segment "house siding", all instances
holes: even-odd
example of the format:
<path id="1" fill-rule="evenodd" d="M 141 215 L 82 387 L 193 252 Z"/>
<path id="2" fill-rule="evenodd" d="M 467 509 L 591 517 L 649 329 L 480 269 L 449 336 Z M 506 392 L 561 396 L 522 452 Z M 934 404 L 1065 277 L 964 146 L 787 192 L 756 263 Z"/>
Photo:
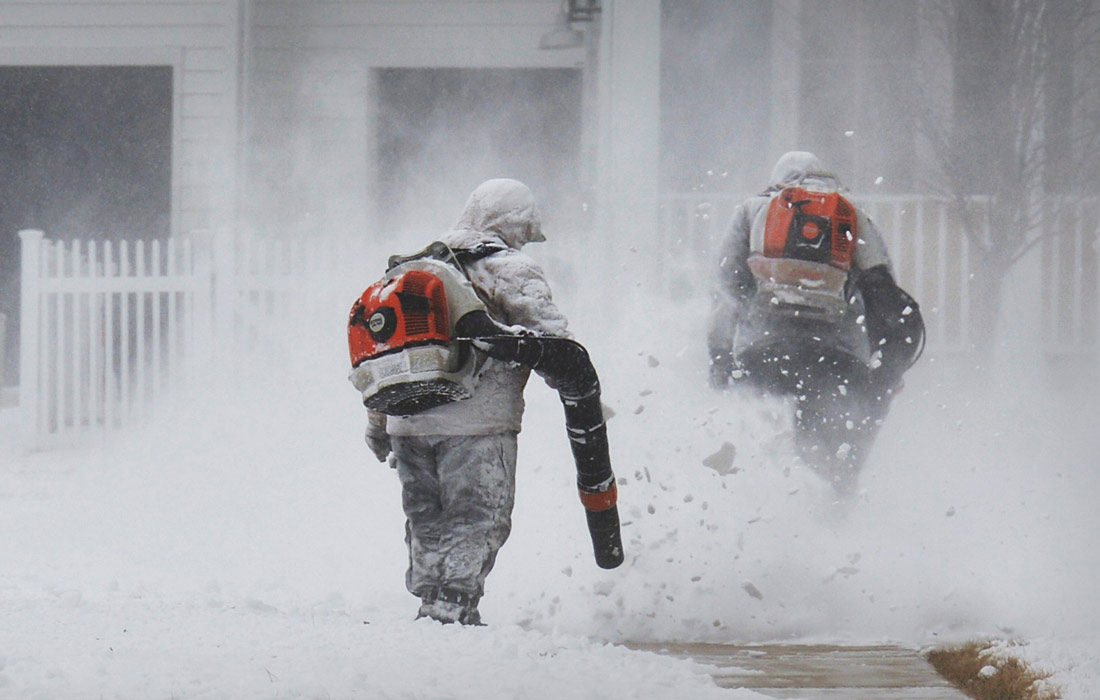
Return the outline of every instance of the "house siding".
<path id="1" fill-rule="evenodd" d="M 248 201 L 253 205 L 246 218 L 261 228 L 281 227 L 305 235 L 332 228 L 357 232 L 372 226 L 374 165 L 371 121 L 376 113 L 372 83 L 372 68 L 498 68 L 579 67 L 584 61 L 583 50 L 545 51 L 538 48 L 540 37 L 553 28 L 562 4 L 557 0 L 491 0 L 297 2 L 282 0 L 255 0 L 249 4 L 248 71 Z"/>
<path id="2" fill-rule="evenodd" d="M 292 0 L 255 0 L 252 5 L 253 44 L 256 51 L 256 68 L 262 70 L 265 65 L 285 65 L 289 51 L 295 64 L 302 58 L 321 65 L 347 65 L 348 59 L 386 67 L 526 67 L 576 65 L 583 59 L 579 51 L 545 51 L 538 49 L 539 38 L 554 26 L 561 4 L 558 0 L 438 0 L 431 2 L 399 2 L 359 1 L 299 3 Z"/>
<path id="3" fill-rule="evenodd" d="M 155 0 L 103 1 L 52 1 L 16 2 L 0 0 L 0 65 L 171 65 L 174 73 L 172 187 L 172 230 L 177 233 L 200 228 L 229 225 L 234 208 L 232 198 L 236 155 L 239 10 L 238 0 L 159 2 Z"/>

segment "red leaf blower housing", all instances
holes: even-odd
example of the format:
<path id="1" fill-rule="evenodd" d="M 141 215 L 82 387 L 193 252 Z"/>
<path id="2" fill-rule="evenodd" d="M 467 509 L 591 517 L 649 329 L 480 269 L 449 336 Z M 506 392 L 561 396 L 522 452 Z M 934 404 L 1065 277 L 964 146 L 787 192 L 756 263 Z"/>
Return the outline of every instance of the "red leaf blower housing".
<path id="1" fill-rule="evenodd" d="M 838 192 L 820 192 L 798 187 L 790 187 L 783 190 L 769 205 L 764 237 L 763 253 L 765 257 L 794 259 L 829 265 L 846 272 L 850 269 L 852 253 L 856 242 L 857 230 L 855 208 Z"/>
<path id="2" fill-rule="evenodd" d="M 584 506 L 597 564 L 604 569 L 616 568 L 624 559 L 617 505 L 617 488 L 611 466 L 597 374 L 584 347 L 568 338 L 516 334 L 491 318 L 462 270 L 464 264 L 501 250 L 489 247 L 472 250 L 452 250 L 438 241 L 412 256 L 392 256 L 387 274 L 365 291 L 352 307 L 347 328 L 352 368 L 350 377 L 367 407 L 390 415 L 412 415 L 432 407 L 470 397 L 474 388 L 477 371 L 486 356 L 536 369 L 558 392 L 564 408 L 566 427 L 576 467 L 580 499 Z"/>
<path id="3" fill-rule="evenodd" d="M 835 319 L 848 309 L 848 280 L 859 235 L 856 209 L 852 203 L 837 191 L 822 191 L 800 186 L 791 186 L 782 190 L 759 215 L 753 228 L 749 266 L 754 275 L 758 290 L 769 296 L 774 313 L 790 312 L 806 321 L 817 318 Z M 867 332 L 875 349 L 884 350 L 883 370 L 877 373 L 883 386 L 892 387 L 899 382 L 903 373 L 916 362 L 924 347 L 925 329 L 918 303 L 894 281 L 886 266 L 860 271 L 854 282 L 864 302 Z"/>

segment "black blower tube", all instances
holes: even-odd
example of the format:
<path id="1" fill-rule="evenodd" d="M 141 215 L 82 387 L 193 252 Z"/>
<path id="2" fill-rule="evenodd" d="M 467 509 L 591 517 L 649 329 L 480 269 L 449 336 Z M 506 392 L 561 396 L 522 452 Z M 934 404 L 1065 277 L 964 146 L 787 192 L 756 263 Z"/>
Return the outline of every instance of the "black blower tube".
<path id="1" fill-rule="evenodd" d="M 615 568 L 624 562 L 624 557 L 617 506 L 617 488 L 610 462 L 607 435 L 600 399 L 600 389 L 598 377 L 585 348 L 573 340 L 558 337 L 512 335 L 480 311 L 463 317 L 456 326 L 456 334 L 470 339 L 491 357 L 524 365 L 540 372 L 551 387 L 557 389 L 564 408 L 566 427 L 576 467 L 578 488 L 584 506 L 597 565 L 605 569 Z"/>

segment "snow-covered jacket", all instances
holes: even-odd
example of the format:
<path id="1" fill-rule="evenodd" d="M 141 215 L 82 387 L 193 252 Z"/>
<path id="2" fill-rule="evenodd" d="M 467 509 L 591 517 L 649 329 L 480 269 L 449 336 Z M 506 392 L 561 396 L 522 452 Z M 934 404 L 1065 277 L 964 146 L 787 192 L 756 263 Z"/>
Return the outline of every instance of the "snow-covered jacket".
<path id="1" fill-rule="evenodd" d="M 719 249 L 718 287 L 708 335 L 708 347 L 712 358 L 719 358 L 738 349 L 733 347 L 739 324 L 745 319 L 751 299 L 756 289 L 756 282 L 748 263 L 752 248 L 754 222 L 763 221 L 762 213 L 782 190 L 788 186 L 801 185 L 820 190 L 840 189 L 835 176 L 828 172 L 814 154 L 806 151 L 793 151 L 782 155 L 773 169 L 769 187 L 761 193 L 746 200 L 735 209 L 730 225 Z M 863 271 L 883 265 L 892 274 L 888 253 L 880 231 L 862 209 L 856 205 L 858 242 L 852 255 L 850 276 L 854 279 Z"/>
<path id="2" fill-rule="evenodd" d="M 453 249 L 471 249 L 486 245 L 503 249 L 466 265 L 466 272 L 492 318 L 506 326 L 516 326 L 541 334 L 569 337 L 566 319 L 554 303 L 549 285 L 540 266 L 519 249 L 528 242 L 543 241 L 538 209 L 530 191 L 523 183 L 509 179 L 494 179 L 481 184 L 471 195 L 455 227 L 439 239 Z M 387 431 L 392 435 L 482 435 L 520 430 L 524 406 L 523 393 L 530 369 L 486 358 L 471 398 L 430 409 L 413 416 L 388 418 Z"/>

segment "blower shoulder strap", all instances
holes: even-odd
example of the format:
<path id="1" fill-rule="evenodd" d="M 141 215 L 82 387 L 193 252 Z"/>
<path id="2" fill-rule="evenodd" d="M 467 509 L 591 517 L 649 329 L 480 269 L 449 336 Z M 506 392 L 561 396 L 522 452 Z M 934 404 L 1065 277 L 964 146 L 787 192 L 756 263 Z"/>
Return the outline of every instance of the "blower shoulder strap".
<path id="1" fill-rule="evenodd" d="M 458 248 L 450 249 L 452 256 L 452 262 L 470 282 L 475 293 L 484 305 L 488 308 L 489 304 L 484 292 L 475 285 L 470 277 L 467 266 L 477 261 L 506 250 L 507 246 L 482 242 L 470 248 Z M 490 318 L 486 312 L 485 320 Z"/>
<path id="2" fill-rule="evenodd" d="M 507 246 L 486 242 L 481 242 L 469 248 L 452 248 L 441 241 L 434 241 L 420 251 L 405 255 L 393 255 L 388 259 L 387 274 L 404 264 L 418 260 L 429 259 L 436 260 L 453 266 L 466 280 L 470 281 L 472 290 L 484 306 L 488 304 L 481 290 L 472 285 L 467 267 L 472 263 L 508 249 Z"/>
<path id="3" fill-rule="evenodd" d="M 405 255 L 393 255 L 388 259 L 387 272 L 404 263 L 427 258 L 433 259 L 453 265 L 465 274 L 467 265 L 507 249 L 507 246 L 491 243 L 479 243 L 469 248 L 452 248 L 440 241 L 434 241 L 420 251 Z"/>
<path id="4" fill-rule="evenodd" d="M 440 241 L 434 241 L 424 248 L 416 252 L 404 255 L 393 255 L 389 257 L 386 271 L 389 272 L 400 265 L 417 260 L 426 259 L 432 259 L 457 265 L 454 254 L 448 246 Z"/>
<path id="5" fill-rule="evenodd" d="M 495 254 L 507 250 L 506 246 L 490 243 L 480 243 L 470 248 L 455 248 L 451 250 L 455 259 L 458 263 L 463 268 L 467 265 Z"/>

